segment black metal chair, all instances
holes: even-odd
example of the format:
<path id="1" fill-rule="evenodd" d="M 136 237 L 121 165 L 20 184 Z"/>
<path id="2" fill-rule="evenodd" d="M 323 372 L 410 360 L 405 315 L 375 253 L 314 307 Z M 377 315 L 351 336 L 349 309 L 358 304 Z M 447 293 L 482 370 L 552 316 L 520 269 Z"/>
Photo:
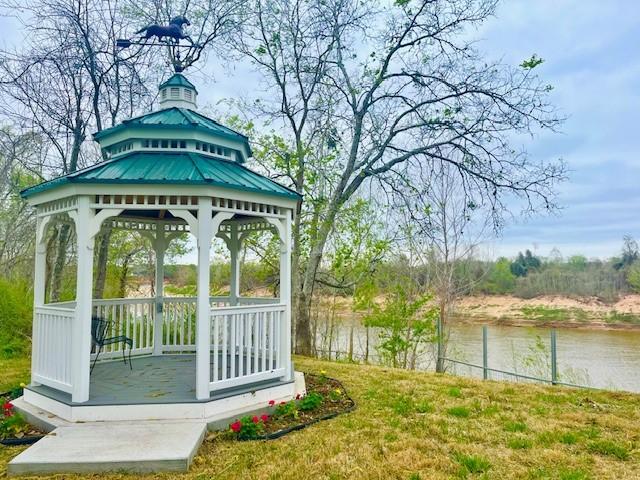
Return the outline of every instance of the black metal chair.
<path id="1" fill-rule="evenodd" d="M 129 346 L 129 361 L 130 369 L 132 369 L 131 358 L 131 351 L 133 347 L 133 340 L 130 338 L 123 335 L 112 337 L 106 337 L 107 333 L 110 329 L 112 322 L 93 315 L 92 319 L 91 332 L 94 344 L 97 348 L 96 356 L 94 360 L 90 371 L 92 372 L 102 349 L 105 345 L 121 343 L 122 345 L 123 360 L 126 365 L 125 345 Z"/>

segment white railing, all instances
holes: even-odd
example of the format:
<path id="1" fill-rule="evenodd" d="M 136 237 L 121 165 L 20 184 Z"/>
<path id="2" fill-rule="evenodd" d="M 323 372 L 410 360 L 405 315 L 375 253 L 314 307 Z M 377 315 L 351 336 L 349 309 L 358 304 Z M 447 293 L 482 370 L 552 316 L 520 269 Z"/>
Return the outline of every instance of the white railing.
<path id="1" fill-rule="evenodd" d="M 239 306 L 211 309 L 211 357 L 212 369 L 210 379 L 210 391 L 219 390 L 250 383 L 282 377 L 285 373 L 284 363 L 281 354 L 280 344 L 286 308 L 284 304 L 268 305 Z"/>
<path id="2" fill-rule="evenodd" d="M 72 372 L 71 363 L 73 326 L 76 310 L 57 306 L 39 306 L 35 308 L 33 337 L 34 341 L 33 352 L 33 364 L 32 381 L 49 386 L 65 392 L 72 393 Z"/>
<path id="3" fill-rule="evenodd" d="M 274 305 L 280 303 L 280 299 L 271 297 L 238 297 L 238 305 Z"/>
<path id="4" fill-rule="evenodd" d="M 164 297 L 162 310 L 163 322 L 163 351 L 195 351 L 196 316 L 197 308 L 197 299 L 194 297 Z"/>
<path id="5" fill-rule="evenodd" d="M 156 298 L 125 298 L 123 299 L 111 299 L 93 300 L 94 314 L 111 322 L 111 329 L 106 336 L 116 336 L 123 335 L 133 339 L 134 345 L 132 355 L 148 354 L 153 352 L 155 320 L 157 314 Z M 162 302 L 162 351 L 169 352 L 195 352 L 197 297 L 163 297 Z M 239 305 L 270 305 L 279 302 L 277 298 L 263 298 L 241 297 L 236 300 Z M 99 358 L 106 360 L 122 354 L 122 344 L 115 343 L 105 347 Z M 231 299 L 227 296 L 212 296 L 209 301 L 212 308 L 229 308 Z M 64 304 L 73 305 L 72 301 Z"/>
<path id="6" fill-rule="evenodd" d="M 153 352 L 153 333 L 155 313 L 155 298 L 128 298 L 126 299 L 111 299 L 93 300 L 94 311 L 97 316 L 111 322 L 110 329 L 106 333 L 106 337 L 125 336 L 131 338 L 133 342 L 132 355 L 141 355 Z M 122 354 L 123 343 L 113 343 L 104 347 L 100 355 L 101 359 L 107 359 Z"/>

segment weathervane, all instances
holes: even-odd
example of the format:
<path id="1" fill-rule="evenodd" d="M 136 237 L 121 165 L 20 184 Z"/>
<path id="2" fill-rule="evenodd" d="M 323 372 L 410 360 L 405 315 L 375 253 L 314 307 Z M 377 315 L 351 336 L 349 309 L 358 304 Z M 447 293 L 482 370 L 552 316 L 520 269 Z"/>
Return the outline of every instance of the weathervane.
<path id="1" fill-rule="evenodd" d="M 192 25 L 185 16 L 180 15 L 171 19 L 168 25 L 150 24 L 134 33 L 141 36 L 128 39 L 117 39 L 116 43 L 117 47 L 124 49 L 128 48 L 133 45 L 167 47 L 172 65 L 177 73 L 181 72 L 200 58 L 203 46 L 194 42 L 190 36 L 183 31 L 183 25 Z M 187 43 L 181 45 L 180 40 L 185 40 Z"/>

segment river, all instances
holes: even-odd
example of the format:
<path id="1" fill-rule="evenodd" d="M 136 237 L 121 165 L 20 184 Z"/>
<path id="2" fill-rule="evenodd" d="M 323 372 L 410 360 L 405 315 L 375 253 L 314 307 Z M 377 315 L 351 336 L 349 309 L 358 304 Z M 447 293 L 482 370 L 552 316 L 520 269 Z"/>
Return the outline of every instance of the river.
<path id="1" fill-rule="evenodd" d="M 600 388 L 640 392 L 640 330 L 568 329 L 557 329 L 557 349 L 558 369 L 562 381 Z M 546 328 L 499 326 L 488 326 L 488 367 L 495 369 L 550 378 L 549 356 L 550 330 Z M 482 326 L 474 324 L 457 323 L 451 326 L 447 357 L 482 366 Z M 336 325 L 331 358 L 344 358 L 348 350 L 349 338 L 349 328 L 345 325 Z M 364 356 L 366 341 L 365 329 L 358 325 L 354 330 L 354 357 L 360 359 Z M 434 360 L 433 349 L 427 349 L 417 365 L 422 369 L 433 370 Z M 378 333 L 370 331 L 370 358 L 372 362 L 378 361 L 375 347 Z M 481 370 L 456 366 L 457 373 L 481 376 Z M 318 331 L 317 344 L 321 345 L 326 333 Z M 540 339 L 540 346 L 536 347 L 536 338 Z"/>

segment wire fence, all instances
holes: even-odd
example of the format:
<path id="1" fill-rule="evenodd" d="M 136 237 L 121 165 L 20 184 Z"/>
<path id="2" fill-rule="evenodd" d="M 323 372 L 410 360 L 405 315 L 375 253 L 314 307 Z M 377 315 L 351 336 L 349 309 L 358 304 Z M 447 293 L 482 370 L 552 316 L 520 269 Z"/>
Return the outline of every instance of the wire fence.
<path id="1" fill-rule="evenodd" d="M 446 372 L 456 375 L 466 376 L 488 380 L 510 381 L 524 383 L 538 383 L 565 386 L 579 388 L 596 388 L 591 386 L 563 381 L 560 377 L 558 366 L 557 353 L 557 334 L 555 329 L 550 330 L 549 345 L 549 350 L 544 349 L 539 351 L 539 354 L 549 357 L 544 359 L 549 366 L 549 376 L 547 377 L 493 368 L 489 366 L 489 353 L 488 330 L 488 326 L 482 326 L 482 365 L 480 365 L 446 357 L 442 357 L 444 367 Z"/>

